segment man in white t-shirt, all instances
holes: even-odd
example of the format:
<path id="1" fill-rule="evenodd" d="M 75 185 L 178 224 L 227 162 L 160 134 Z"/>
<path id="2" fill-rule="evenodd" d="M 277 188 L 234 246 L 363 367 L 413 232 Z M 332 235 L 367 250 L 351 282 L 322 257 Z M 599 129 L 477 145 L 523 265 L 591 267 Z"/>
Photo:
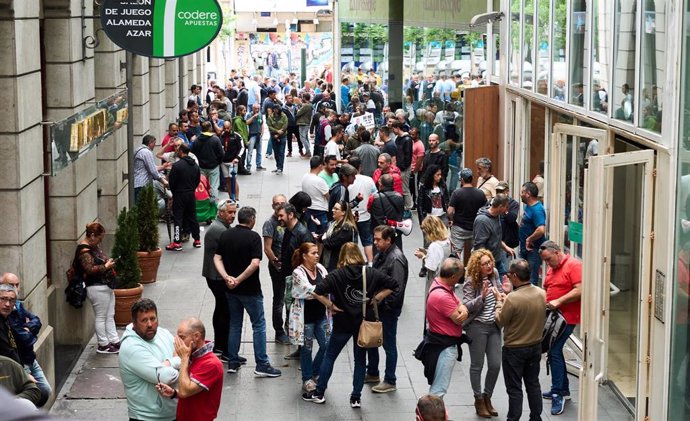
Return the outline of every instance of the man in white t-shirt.
<path id="1" fill-rule="evenodd" d="M 367 205 L 369 202 L 369 197 L 377 192 L 376 185 L 371 177 L 359 173 L 356 174 L 354 182 L 348 187 L 349 197 L 356 197 L 361 193 L 362 199 L 354 210 L 357 221 L 358 235 L 363 247 L 368 264 L 373 262 L 373 236 L 371 224 L 371 216 L 367 209 Z M 357 156 L 352 156 L 348 159 L 348 163 L 361 172 L 361 159 Z"/>
<path id="2" fill-rule="evenodd" d="M 325 180 L 319 175 L 323 167 L 322 158 L 316 154 L 310 160 L 310 172 L 304 175 L 302 179 L 302 191 L 306 193 L 310 196 L 312 203 L 307 212 L 307 223 L 310 232 L 320 232 L 326 229 L 327 222 L 328 209 L 329 187 Z M 320 221 L 320 225 L 315 222 L 314 220 Z"/>
<path id="3" fill-rule="evenodd" d="M 340 148 L 344 134 L 343 126 L 337 125 L 331 129 L 331 136 L 330 140 L 326 144 L 324 150 L 324 156 L 335 156 L 337 160 L 339 165 L 347 163 L 347 160 L 343 160 Z"/>

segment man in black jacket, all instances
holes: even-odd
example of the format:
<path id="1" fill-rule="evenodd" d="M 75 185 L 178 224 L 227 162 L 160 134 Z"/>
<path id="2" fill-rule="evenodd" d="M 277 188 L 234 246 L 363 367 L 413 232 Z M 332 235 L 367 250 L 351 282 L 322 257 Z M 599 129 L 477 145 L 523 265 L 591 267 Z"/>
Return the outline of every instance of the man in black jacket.
<path id="1" fill-rule="evenodd" d="M 194 160 L 189 156 L 190 148 L 184 143 L 178 147 L 177 154 L 179 159 L 172 167 L 169 176 L 169 182 L 170 188 L 173 194 L 173 216 L 175 225 L 173 242 L 166 247 L 167 250 L 176 251 L 182 251 L 182 246 L 180 240 L 180 233 L 182 225 L 191 234 L 194 240 L 193 245 L 196 249 L 201 247 L 199 226 L 196 217 L 195 191 L 200 181 L 201 172 L 199 167 Z"/>
<path id="2" fill-rule="evenodd" d="M 206 121 L 201 124 L 201 133 L 196 141 L 192 142 L 191 152 L 197 157 L 201 171 L 208 179 L 210 185 L 210 189 L 209 193 L 212 201 L 217 201 L 218 197 L 218 189 L 220 182 L 220 164 L 222 163 L 224 154 L 221 142 L 217 135 L 213 131 L 211 123 Z"/>
<path id="3" fill-rule="evenodd" d="M 519 225 L 517 221 L 519 215 L 520 203 L 510 196 L 509 184 L 503 180 L 496 185 L 496 193 L 504 195 L 508 198 L 508 207 L 506 212 L 501 218 L 502 240 L 508 247 L 514 250 L 519 246 Z M 508 268 L 512 259 L 507 253 L 505 253 L 503 263 L 504 268 Z"/>
<path id="4" fill-rule="evenodd" d="M 396 232 L 391 226 L 381 225 L 374 228 L 374 243 L 378 251 L 373 263 L 374 268 L 380 270 L 395 280 L 398 284 L 398 289 L 382 301 L 379 310 L 379 316 L 383 326 L 383 346 L 386 357 L 384 381 L 371 389 L 375 393 L 385 393 L 397 390 L 395 372 L 397 364 L 397 349 L 396 344 L 398 319 L 401 313 L 408 276 L 408 262 L 402 251 L 394 243 Z M 367 353 L 369 362 L 365 379 L 365 383 L 378 383 L 380 380 L 378 367 L 379 363 L 379 357 L 378 348 L 370 348 Z"/>
<path id="5" fill-rule="evenodd" d="M 244 143 L 242 137 L 233 130 L 233 126 L 231 121 L 225 121 L 223 124 L 223 131 L 221 134 L 221 140 L 224 151 L 223 161 L 221 165 L 221 171 L 226 183 L 226 190 L 231 200 L 238 201 L 239 195 L 239 186 L 236 175 L 240 172 L 239 163 L 244 150 Z"/>
<path id="6" fill-rule="evenodd" d="M 395 142 L 396 146 L 396 164 L 401 172 L 403 187 L 404 206 L 407 211 L 412 208 L 413 202 L 409 184 L 413 154 L 413 141 L 409 134 L 404 129 L 404 124 L 396 119 L 391 125 L 391 130 L 396 136 Z"/>
<path id="7" fill-rule="evenodd" d="M 379 192 L 369 197 L 368 209 L 371 216 L 372 230 L 381 225 L 392 225 L 393 223 L 402 221 L 404 207 L 403 196 L 393 190 L 393 176 L 390 174 L 383 174 L 379 180 Z M 402 236 L 400 232 L 396 232 L 395 244 L 402 250 Z"/>

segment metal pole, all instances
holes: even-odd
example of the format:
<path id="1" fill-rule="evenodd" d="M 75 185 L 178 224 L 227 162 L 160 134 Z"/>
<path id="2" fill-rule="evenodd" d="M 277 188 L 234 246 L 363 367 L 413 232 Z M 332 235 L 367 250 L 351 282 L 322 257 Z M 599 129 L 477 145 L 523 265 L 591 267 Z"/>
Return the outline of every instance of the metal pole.
<path id="1" fill-rule="evenodd" d="M 128 192 L 130 208 L 135 205 L 134 194 L 134 152 L 135 148 L 134 135 L 134 117 L 135 113 L 133 111 L 133 66 L 134 54 L 130 52 L 126 52 L 126 77 L 127 97 L 128 109 L 127 132 L 128 172 Z"/>
<path id="2" fill-rule="evenodd" d="M 341 90 L 341 46 L 340 48 L 341 40 L 341 32 L 338 9 L 338 0 L 333 0 L 333 26 L 332 30 L 333 36 L 333 62 L 332 66 L 333 74 L 333 81 L 334 91 L 336 95 L 336 109 L 338 113 L 342 112 L 341 107 L 343 98 L 341 98 L 342 93 Z"/>
<path id="3" fill-rule="evenodd" d="M 301 48 L 300 53 L 300 71 L 301 75 L 300 86 L 304 88 L 304 83 L 307 79 L 307 71 L 306 52 L 306 48 Z"/>

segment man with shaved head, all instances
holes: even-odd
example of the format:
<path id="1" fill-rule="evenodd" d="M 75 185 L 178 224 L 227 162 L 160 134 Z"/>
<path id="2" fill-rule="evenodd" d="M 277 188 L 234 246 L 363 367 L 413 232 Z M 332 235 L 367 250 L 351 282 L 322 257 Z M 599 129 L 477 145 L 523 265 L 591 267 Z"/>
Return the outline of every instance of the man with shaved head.
<path id="1" fill-rule="evenodd" d="M 176 352 L 180 359 L 179 375 L 177 389 L 160 382 L 156 387 L 162 396 L 172 399 L 179 398 L 176 415 L 176 419 L 183 420 L 212 421 L 217 417 L 220 404 L 223 385 L 223 365 L 213 352 L 213 343 L 205 340 L 206 331 L 202 322 L 197 318 L 191 317 L 180 322 L 174 342 Z"/>

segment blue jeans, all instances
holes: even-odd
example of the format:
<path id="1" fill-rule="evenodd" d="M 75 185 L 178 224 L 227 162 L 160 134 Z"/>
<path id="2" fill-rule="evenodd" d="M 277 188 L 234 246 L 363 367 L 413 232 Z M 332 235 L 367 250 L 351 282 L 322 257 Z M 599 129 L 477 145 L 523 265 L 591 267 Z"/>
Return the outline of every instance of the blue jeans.
<path id="1" fill-rule="evenodd" d="M 504 250 L 500 249 L 499 250 L 498 255 L 493 257 L 495 257 L 495 267 L 499 274 L 499 280 L 502 280 L 503 276 L 507 274 L 507 270 L 505 265 L 504 262 L 505 257 L 507 254 Z"/>
<path id="2" fill-rule="evenodd" d="M 530 268 L 531 273 L 530 277 L 530 281 L 533 285 L 538 286 L 539 284 L 539 270 L 541 266 L 541 259 L 539 255 L 538 249 L 534 249 L 529 252 L 522 244 L 519 251 L 519 257 L 528 261 Z"/>
<path id="3" fill-rule="evenodd" d="M 304 324 L 304 343 L 300 348 L 300 366 L 302 373 L 302 381 L 304 382 L 318 375 L 328 342 L 326 335 L 327 318 L 324 316 L 319 322 Z M 318 341 L 319 349 L 312 361 L 312 352 L 314 339 Z"/>
<path id="4" fill-rule="evenodd" d="M 267 156 L 273 154 L 273 144 L 272 139 L 269 139 L 267 143 L 268 143 L 266 153 Z M 259 152 L 260 154 L 260 151 Z"/>
<path id="5" fill-rule="evenodd" d="M 457 346 L 453 345 L 443 350 L 438 358 L 433 382 L 428 393 L 442 398 L 447 392 L 451 379 L 453 369 L 458 356 Z"/>
<path id="6" fill-rule="evenodd" d="M 566 328 L 561 336 L 553 344 L 549 352 L 550 365 L 552 380 L 551 392 L 562 396 L 570 394 L 566 365 L 563 353 L 563 347 L 576 326 L 568 324 Z"/>
<path id="7" fill-rule="evenodd" d="M 396 385 L 396 379 L 395 372 L 397 364 L 397 348 L 396 344 L 398 319 L 402 309 L 388 310 L 381 309 L 379 312 L 379 317 L 383 325 L 383 346 L 386 356 L 386 360 L 384 378 L 384 382 L 392 385 Z M 367 366 L 367 374 L 377 376 L 379 375 L 379 352 L 378 348 L 369 348 L 367 352 L 369 362 Z"/>
<path id="8" fill-rule="evenodd" d="M 340 353 L 350 339 L 353 338 L 354 369 L 352 397 L 361 397 L 361 392 L 363 388 L 366 369 L 366 350 L 360 347 L 355 343 L 359 332 L 349 333 L 334 332 L 330 337 L 319 372 L 319 378 L 317 386 L 317 390 L 322 393 L 327 389 L 328 382 L 332 374 L 334 363 Z"/>
<path id="9" fill-rule="evenodd" d="M 322 211 L 307 209 L 307 226 L 309 231 L 319 233 L 325 232 L 328 224 L 328 218 L 327 211 Z M 312 216 L 316 219 L 320 221 L 320 226 L 318 226 L 313 222 L 311 218 Z"/>
<path id="10" fill-rule="evenodd" d="M 247 171 L 251 169 L 252 154 L 256 149 L 256 167 L 261 167 L 262 160 L 261 145 L 261 134 L 250 134 L 249 139 L 249 144 L 247 149 L 246 160 L 246 165 Z"/>
<path id="11" fill-rule="evenodd" d="M 257 366 L 270 364 L 266 351 L 266 325 L 263 307 L 263 297 L 260 295 L 243 295 L 233 294 L 226 290 L 230 320 L 228 347 L 228 351 L 230 363 L 239 363 L 239 350 L 241 342 L 242 323 L 245 309 L 250 317 L 253 333 L 253 344 L 255 355 L 255 361 Z"/>
<path id="12" fill-rule="evenodd" d="M 285 158 L 285 152 L 287 140 L 287 137 L 284 136 L 278 139 L 274 138 L 270 141 L 273 146 L 273 153 L 275 158 L 277 170 L 283 171 L 283 167 Z"/>
<path id="13" fill-rule="evenodd" d="M 48 380 L 47 380 L 41 367 L 35 358 L 33 364 L 23 364 L 24 371 L 28 374 L 32 375 L 35 380 L 37 385 L 41 392 L 41 398 L 36 406 L 40 408 L 48 401 L 52 392 L 52 389 Z"/>

